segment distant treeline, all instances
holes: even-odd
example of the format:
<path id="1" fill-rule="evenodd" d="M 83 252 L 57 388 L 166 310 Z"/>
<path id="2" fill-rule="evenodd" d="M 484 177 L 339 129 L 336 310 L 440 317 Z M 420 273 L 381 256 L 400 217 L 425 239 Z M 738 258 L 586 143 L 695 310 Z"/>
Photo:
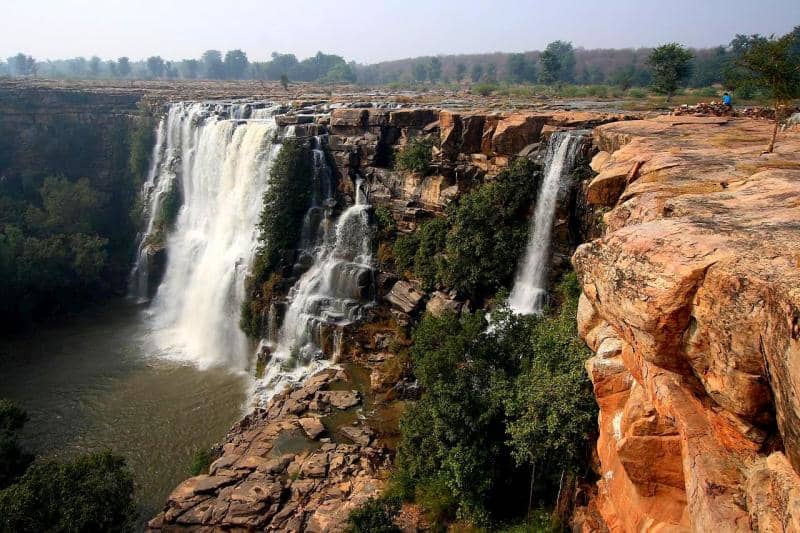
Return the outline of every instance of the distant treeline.
<path id="1" fill-rule="evenodd" d="M 652 48 L 622 49 L 593 49 L 575 48 L 570 42 L 554 41 L 542 51 L 420 57 L 364 65 L 348 62 L 341 56 L 319 52 L 313 56 L 299 61 L 295 55 L 273 52 L 270 60 L 265 62 L 251 61 L 242 50 L 218 51 L 209 49 L 200 58 L 171 61 L 155 55 L 139 62 L 124 57 L 106 61 L 98 57 L 42 61 L 21 53 L 0 63 L 0 76 L 36 76 L 46 78 L 110 79 L 188 79 L 297 81 L 331 83 L 358 83 L 364 85 L 427 83 L 486 83 L 545 84 L 616 85 L 624 88 L 647 86 L 651 81 L 651 74 L 646 63 Z M 757 36 L 737 35 L 728 45 L 701 49 L 692 49 L 691 74 L 684 82 L 691 87 L 703 87 L 724 82 L 726 68 L 736 56 L 744 43 Z"/>
<path id="2" fill-rule="evenodd" d="M 225 53 L 215 50 L 208 50 L 198 59 L 187 59 L 176 61 L 165 60 L 160 56 L 153 56 L 141 61 L 133 61 L 126 57 L 121 57 L 114 60 L 104 60 L 96 56 L 89 58 L 79 57 L 70 59 L 41 61 L 21 53 L 7 59 L 5 63 L 0 62 L 0 76 L 89 79 L 200 79 L 223 80 L 281 80 L 284 76 L 293 81 L 356 82 L 355 63 L 347 63 L 341 56 L 320 53 L 300 61 L 292 54 L 273 53 L 269 62 L 251 62 L 242 50 L 232 50 Z"/>

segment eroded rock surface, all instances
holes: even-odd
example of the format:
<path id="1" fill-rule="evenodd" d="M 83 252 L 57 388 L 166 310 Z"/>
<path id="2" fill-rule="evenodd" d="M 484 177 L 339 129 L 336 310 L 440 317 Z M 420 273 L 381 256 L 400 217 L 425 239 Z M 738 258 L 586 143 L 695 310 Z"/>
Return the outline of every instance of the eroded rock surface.
<path id="1" fill-rule="evenodd" d="M 572 259 L 583 286 L 578 319 L 581 335 L 597 354 L 587 364 L 600 408 L 598 449 L 600 482 L 594 503 L 610 531 L 796 531 L 800 432 L 800 221 L 800 135 L 789 131 L 779 137 L 776 154 L 761 154 L 772 128 L 768 122 L 748 119 L 697 120 L 693 117 L 669 117 L 650 121 L 633 121 L 604 125 L 595 130 L 595 143 L 601 150 L 591 166 L 598 173 L 586 191 L 590 203 L 605 208 L 606 236 L 580 247 Z"/>
<path id="2" fill-rule="evenodd" d="M 328 390 L 330 382 L 343 380 L 342 372 L 330 369 L 322 371 L 308 379 L 303 386 L 288 390 L 276 396 L 266 409 L 258 409 L 234 427 L 223 446 L 221 456 L 210 465 L 208 473 L 185 480 L 171 492 L 164 510 L 148 524 L 149 531 L 175 531 L 189 529 L 195 531 L 244 530 L 303 532 L 343 532 L 349 512 L 382 492 L 391 462 L 389 451 L 373 445 L 374 430 L 361 424 L 340 428 L 341 439 L 330 439 L 321 420 L 326 414 L 355 407 L 360 401 L 356 391 Z"/>

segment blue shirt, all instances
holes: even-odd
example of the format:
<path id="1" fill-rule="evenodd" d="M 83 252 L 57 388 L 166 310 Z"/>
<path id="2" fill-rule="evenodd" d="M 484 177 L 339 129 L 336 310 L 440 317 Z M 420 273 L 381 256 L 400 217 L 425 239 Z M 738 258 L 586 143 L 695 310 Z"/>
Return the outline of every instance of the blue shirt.
<path id="1" fill-rule="evenodd" d="M 731 105 L 732 100 L 731 96 L 726 94 L 726 95 L 723 96 L 723 104 L 726 105 Z"/>

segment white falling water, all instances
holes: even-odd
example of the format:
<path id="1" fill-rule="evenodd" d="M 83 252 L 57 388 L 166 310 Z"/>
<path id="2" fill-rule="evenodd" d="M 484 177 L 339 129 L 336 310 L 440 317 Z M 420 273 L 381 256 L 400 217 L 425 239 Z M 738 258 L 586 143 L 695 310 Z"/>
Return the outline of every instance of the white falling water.
<path id="1" fill-rule="evenodd" d="M 545 160 L 544 177 L 538 196 L 525 257 L 517 271 L 515 282 L 508 302 L 511 309 L 520 314 L 541 314 L 546 303 L 547 281 L 549 270 L 551 237 L 559 190 L 562 180 L 571 172 L 580 142 L 581 135 L 571 131 L 554 132 L 550 139 Z"/>
<path id="2" fill-rule="evenodd" d="M 144 191 L 149 219 L 147 233 L 142 237 L 137 265 L 133 271 L 134 288 L 140 298 L 147 296 L 147 257 L 155 246 L 165 246 L 167 253 L 166 270 L 149 310 L 153 328 L 152 338 L 157 352 L 168 357 L 189 361 L 201 367 L 223 366 L 233 370 L 245 370 L 251 357 L 251 346 L 238 324 L 241 303 L 244 298 L 244 280 L 258 243 L 257 225 L 271 165 L 280 147 L 272 142 L 277 128 L 270 112 L 260 109 L 254 110 L 238 104 L 180 103 L 172 106 L 160 128 L 152 170 Z M 182 205 L 173 226 L 169 230 L 159 226 L 160 201 L 171 187 L 178 187 L 182 198 Z"/>
<path id="3" fill-rule="evenodd" d="M 356 184 L 355 204 L 344 211 L 334 223 L 332 215 L 334 204 L 331 177 L 318 137 L 314 149 L 314 197 L 305 219 L 302 234 L 303 254 L 313 257 L 313 263 L 299 278 L 289 293 L 289 304 L 276 337 L 267 341 L 272 348 L 272 358 L 261 384 L 262 399 L 266 399 L 284 384 L 299 381 L 316 370 L 329 364 L 328 356 L 335 361 L 339 354 L 343 332 L 343 327 L 359 319 L 364 308 L 372 299 L 373 275 L 371 244 L 372 237 L 367 200 L 363 182 L 359 179 Z"/>

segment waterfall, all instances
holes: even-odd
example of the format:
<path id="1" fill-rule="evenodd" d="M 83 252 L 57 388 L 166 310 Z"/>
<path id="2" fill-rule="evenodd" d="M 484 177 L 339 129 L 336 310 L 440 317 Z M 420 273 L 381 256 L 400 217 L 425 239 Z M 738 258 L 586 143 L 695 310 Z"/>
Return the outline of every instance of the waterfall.
<path id="1" fill-rule="evenodd" d="M 544 178 L 538 195 L 524 261 L 518 268 L 514 285 L 509 298 L 509 306 L 516 312 L 522 314 L 540 314 L 546 304 L 547 284 L 549 269 L 551 237 L 559 189 L 563 180 L 572 170 L 582 135 L 572 131 L 560 131 L 552 133 L 545 158 Z"/>
<path id="2" fill-rule="evenodd" d="M 300 258 L 295 270 L 301 270 L 310 264 L 297 280 L 288 295 L 288 306 L 276 337 L 266 340 L 273 353 L 262 383 L 262 394 L 267 397 L 285 383 L 297 381 L 326 364 L 326 356 L 335 358 L 340 354 L 344 327 L 360 319 L 365 306 L 373 300 L 372 229 L 370 223 L 370 211 L 364 182 L 359 179 L 355 185 L 355 203 L 334 220 L 333 211 L 335 204 L 332 176 L 322 149 L 321 137 L 314 138 L 314 187 L 312 204 L 305 217 L 302 230 Z"/>
<path id="3" fill-rule="evenodd" d="M 238 324 L 241 303 L 244 299 L 244 280 L 257 245 L 257 226 L 270 168 L 280 146 L 272 143 L 277 127 L 268 108 L 235 103 L 179 103 L 171 106 L 159 128 L 150 171 L 143 190 L 147 228 L 140 240 L 139 249 L 132 275 L 132 291 L 137 298 L 146 300 L 152 288 L 148 275 L 153 258 L 159 251 L 166 250 L 166 263 L 163 276 L 148 311 L 152 326 L 152 338 L 157 352 L 165 356 L 193 362 L 202 368 L 219 365 L 243 371 L 250 361 L 251 346 Z"/>

